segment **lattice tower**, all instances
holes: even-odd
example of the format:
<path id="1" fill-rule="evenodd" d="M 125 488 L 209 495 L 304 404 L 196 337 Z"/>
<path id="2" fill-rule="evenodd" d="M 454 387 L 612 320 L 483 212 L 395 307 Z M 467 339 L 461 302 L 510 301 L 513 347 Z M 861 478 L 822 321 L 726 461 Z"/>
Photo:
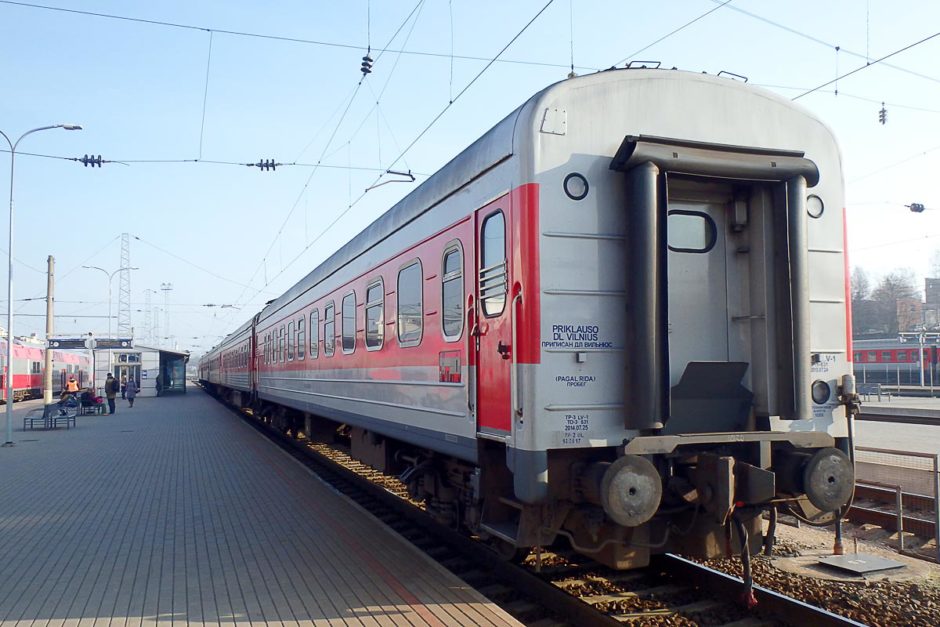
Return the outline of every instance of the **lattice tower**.
<path id="1" fill-rule="evenodd" d="M 131 298 L 130 275 L 130 255 L 129 250 L 130 242 L 128 233 L 123 233 L 121 237 L 121 256 L 119 286 L 118 324 L 117 326 L 118 336 L 124 338 L 130 337 L 132 333 L 132 323 L 130 302 Z"/>

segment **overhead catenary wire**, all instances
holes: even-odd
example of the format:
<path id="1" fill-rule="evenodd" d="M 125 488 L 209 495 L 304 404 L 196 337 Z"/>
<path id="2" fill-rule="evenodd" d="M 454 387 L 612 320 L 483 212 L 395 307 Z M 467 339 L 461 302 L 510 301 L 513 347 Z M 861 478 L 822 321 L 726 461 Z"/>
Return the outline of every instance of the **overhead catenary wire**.
<path id="1" fill-rule="evenodd" d="M 139 164 L 162 165 L 185 164 L 197 164 L 248 167 L 257 167 L 257 163 L 238 161 L 188 158 L 178 159 L 103 159 L 101 163 L 119 163 L 127 165 Z M 385 168 L 344 164 L 313 163 L 292 161 L 292 162 L 278 162 L 276 167 L 290 167 L 328 169 L 348 170 L 370 172 L 384 172 Z M 69 161 L 80 161 L 82 158 L 39 153 L 17 152 L 17 156 L 41 158 Z M 413 172 L 417 176 L 426 177 L 429 173 Z M 0 149 L 0 153 L 9 153 L 8 149 Z"/>
<path id="2" fill-rule="evenodd" d="M 854 183 L 876 175 L 888 170 L 925 156 L 940 149 L 940 145 L 933 147 L 913 154 L 887 165 L 878 168 L 858 177 L 852 179 L 847 183 Z"/>
<path id="3" fill-rule="evenodd" d="M 306 45 L 365 51 L 361 44 L 345 43 L 269 34 L 238 30 L 226 29 L 167 21 L 133 17 L 111 13 L 98 12 L 9 0 L 0 0 L 0 4 L 32 9 L 66 13 L 84 16 L 169 28 L 208 32 L 229 36 L 268 40 Z M 385 47 L 373 49 L 373 52 L 391 52 L 414 56 L 449 58 L 449 53 L 397 49 Z M 567 64 L 517 59 L 500 59 L 498 63 L 560 68 L 567 68 Z M 453 55 L 460 60 L 482 62 L 488 58 L 469 55 Z M 584 66 L 577 69 L 592 71 L 598 71 L 602 68 Z"/>
<path id="4" fill-rule="evenodd" d="M 687 22 L 662 36 L 613 64 L 615 67 L 621 65 L 640 54 L 683 30 L 702 19 L 731 3 L 734 0 L 723 0 L 720 5 L 711 9 Z M 572 60 L 572 73 L 573 71 L 573 58 Z"/>
<path id="5" fill-rule="evenodd" d="M 162 247 L 147 240 L 135 234 L 130 235 L 136 240 L 167 255 L 220 280 L 239 286 L 246 287 L 246 284 L 221 275 L 215 272 Z"/>
<path id="6" fill-rule="evenodd" d="M 474 76 L 464 87 L 428 124 L 389 165 L 388 169 L 393 168 L 414 145 L 424 136 L 463 94 L 467 92 L 470 88 L 523 33 L 553 4 L 554 0 L 549 0 L 500 50 L 483 69 Z M 343 217 L 365 197 L 367 190 L 360 194 L 358 198 L 342 211 L 311 241 L 277 273 L 266 283 L 265 287 L 273 282 L 295 263 L 335 225 Z M 382 178 L 381 174 L 367 189 L 375 185 Z"/>
<path id="7" fill-rule="evenodd" d="M 765 23 L 772 26 L 831 49 L 835 48 L 836 45 L 765 17 L 744 9 L 739 6 L 732 5 L 727 7 L 728 9 L 742 14 Z M 882 66 L 933 82 L 940 83 L 940 79 L 911 70 L 903 67 L 884 62 Z M 840 46 L 840 52 L 869 62 L 870 58 L 866 44 L 866 55 L 849 50 L 844 47 Z M 711 0 L 715 3 L 720 3 L 724 6 L 728 3 L 721 0 Z"/>
<path id="8" fill-rule="evenodd" d="M 874 66 L 889 58 L 893 57 L 940 36 L 940 32 L 937 32 L 912 43 L 856 68 L 822 84 L 796 96 L 791 100 L 796 100 L 813 93 L 838 81 L 856 73 Z"/>
<path id="9" fill-rule="evenodd" d="M 296 198 L 270 245 L 262 257 L 261 261 L 247 281 L 251 285 L 260 270 L 264 269 L 266 275 L 266 259 L 279 239 L 300 201 L 305 195 L 314 176 L 318 170 L 318 167 L 314 167 Z M 317 163 L 322 162 L 330 148 L 358 93 L 368 74 L 364 74 L 358 82 L 329 138 L 324 146 Z M 391 36 L 386 47 L 394 42 L 405 26 L 423 5 L 425 0 L 419 0 Z M 236 303 L 240 302 L 245 292 L 244 288 L 235 300 Z M 384 53 L 384 51 L 378 54 L 374 62 L 378 62 Z M 284 266 L 282 262 L 279 274 L 283 272 Z M 265 287 L 271 283 L 265 278 Z M 385 85 L 387 86 L 389 78 Z"/>
<path id="10" fill-rule="evenodd" d="M 200 129 L 199 150 L 199 159 L 202 159 L 203 153 L 203 145 L 206 113 L 210 74 L 212 54 L 213 34 L 210 30 L 209 36 L 207 60 L 205 77 L 204 96 L 202 106 L 202 113 Z"/>

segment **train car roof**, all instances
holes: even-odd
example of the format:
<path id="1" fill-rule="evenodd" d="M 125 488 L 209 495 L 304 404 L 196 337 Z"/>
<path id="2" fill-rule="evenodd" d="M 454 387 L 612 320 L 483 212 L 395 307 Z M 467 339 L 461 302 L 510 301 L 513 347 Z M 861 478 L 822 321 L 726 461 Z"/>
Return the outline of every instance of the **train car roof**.
<path id="1" fill-rule="evenodd" d="M 261 309 L 258 319 L 263 320 L 285 306 L 356 258 L 368 252 L 371 248 L 487 171 L 513 155 L 515 139 L 532 126 L 516 124 L 527 109 L 530 115 L 537 115 L 539 101 L 558 92 L 579 89 L 595 84 L 618 81 L 657 78 L 718 83 L 729 89 L 757 93 L 786 107 L 803 111 L 809 117 L 818 121 L 818 117 L 799 105 L 775 93 L 729 79 L 694 72 L 653 69 L 622 69 L 602 72 L 560 81 L 546 87 L 533 95 L 387 211 L 280 296 Z M 231 337 L 243 330 L 249 321 L 221 342 L 220 347 Z M 820 121 L 821 126 L 831 134 L 831 130 Z"/>

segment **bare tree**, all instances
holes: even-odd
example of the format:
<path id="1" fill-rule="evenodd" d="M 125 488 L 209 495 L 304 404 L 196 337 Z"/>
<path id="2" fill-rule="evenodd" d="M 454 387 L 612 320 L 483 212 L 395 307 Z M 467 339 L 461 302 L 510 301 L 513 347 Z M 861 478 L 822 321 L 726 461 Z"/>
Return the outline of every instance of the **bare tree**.
<path id="1" fill-rule="evenodd" d="M 916 286 L 913 270 L 908 269 L 896 269 L 883 277 L 871 293 L 871 299 L 875 316 L 875 327 L 887 334 L 896 334 L 899 328 L 898 321 L 898 304 L 907 301 L 920 301 L 920 293 Z"/>
<path id="2" fill-rule="evenodd" d="M 871 286 L 869 278 L 866 272 L 861 267 L 857 266 L 853 268 L 851 276 L 851 298 L 853 303 L 868 299 L 871 292 Z"/>

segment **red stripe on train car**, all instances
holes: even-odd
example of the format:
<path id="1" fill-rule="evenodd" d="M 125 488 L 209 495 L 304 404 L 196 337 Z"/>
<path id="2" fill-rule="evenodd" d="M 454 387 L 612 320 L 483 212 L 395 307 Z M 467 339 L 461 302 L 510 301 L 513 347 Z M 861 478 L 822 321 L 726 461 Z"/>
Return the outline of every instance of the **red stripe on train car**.
<path id="1" fill-rule="evenodd" d="M 843 227 L 844 269 L 846 321 L 846 340 L 847 342 L 846 349 L 847 360 L 850 365 L 854 359 L 852 340 L 852 315 L 851 292 L 851 280 L 848 248 L 847 215 L 846 209 L 843 207 Z"/>

